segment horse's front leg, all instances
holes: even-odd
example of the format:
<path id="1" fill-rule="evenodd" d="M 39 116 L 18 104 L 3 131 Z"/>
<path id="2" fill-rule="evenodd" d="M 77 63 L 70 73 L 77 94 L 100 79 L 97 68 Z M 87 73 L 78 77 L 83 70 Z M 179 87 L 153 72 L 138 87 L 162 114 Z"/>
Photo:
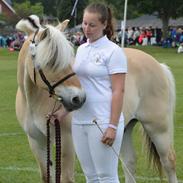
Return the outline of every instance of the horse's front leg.
<path id="1" fill-rule="evenodd" d="M 28 135 L 28 140 L 32 151 L 34 155 L 39 166 L 41 177 L 43 183 L 47 183 L 48 182 L 47 179 L 47 146 L 46 135 L 45 137 L 42 133 L 42 136 L 39 138 L 35 139 L 29 136 Z M 50 183 L 54 183 L 54 175 L 53 168 L 50 164 Z"/>
<path id="2" fill-rule="evenodd" d="M 62 123 L 61 124 L 61 172 L 62 170 L 61 175 L 62 175 L 61 182 L 64 183 L 73 183 L 74 181 L 74 159 L 75 155 L 73 145 L 71 133 L 71 117 L 69 116 L 67 116 L 66 120 Z"/>

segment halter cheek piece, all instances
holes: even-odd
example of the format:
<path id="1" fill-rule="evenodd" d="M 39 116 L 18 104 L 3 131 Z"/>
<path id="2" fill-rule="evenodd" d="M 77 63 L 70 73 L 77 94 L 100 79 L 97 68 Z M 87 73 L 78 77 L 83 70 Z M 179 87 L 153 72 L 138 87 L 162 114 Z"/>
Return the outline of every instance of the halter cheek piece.
<path id="1" fill-rule="evenodd" d="M 38 28 L 35 33 L 33 37 L 33 41 L 32 39 L 30 46 L 29 47 L 31 54 L 33 62 L 34 68 L 34 81 L 36 85 L 36 71 L 37 69 L 43 82 L 47 85 L 50 96 L 50 97 L 54 97 L 55 99 L 55 96 L 57 100 L 62 101 L 62 98 L 61 97 L 56 95 L 54 89 L 59 85 L 63 83 L 68 79 L 75 75 L 75 73 L 74 72 L 67 75 L 57 82 L 55 84 L 51 85 L 51 84 L 47 79 L 43 71 L 40 67 L 40 66 L 35 63 L 36 51 L 36 49 L 38 45 L 39 44 L 35 42 L 35 38 L 38 32 L 39 32 L 39 28 Z"/>
<path id="2" fill-rule="evenodd" d="M 33 37 L 33 41 L 32 39 L 31 43 L 29 47 L 31 54 L 32 58 L 35 59 L 36 53 L 36 49 L 37 45 L 35 41 L 35 38 L 38 32 L 39 32 L 39 28 L 38 27 Z"/>

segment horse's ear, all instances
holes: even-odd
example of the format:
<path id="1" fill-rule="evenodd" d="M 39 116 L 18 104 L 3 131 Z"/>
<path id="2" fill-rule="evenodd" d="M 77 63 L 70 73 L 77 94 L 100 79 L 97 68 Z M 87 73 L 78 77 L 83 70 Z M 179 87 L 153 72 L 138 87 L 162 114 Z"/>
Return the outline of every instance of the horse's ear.
<path id="1" fill-rule="evenodd" d="M 50 35 L 49 28 L 47 28 L 41 33 L 40 40 L 40 41 L 45 39 L 46 37 Z"/>
<path id="2" fill-rule="evenodd" d="M 66 28 L 70 20 L 68 19 L 65 20 L 57 25 L 56 28 L 57 28 L 61 31 L 63 32 Z"/>

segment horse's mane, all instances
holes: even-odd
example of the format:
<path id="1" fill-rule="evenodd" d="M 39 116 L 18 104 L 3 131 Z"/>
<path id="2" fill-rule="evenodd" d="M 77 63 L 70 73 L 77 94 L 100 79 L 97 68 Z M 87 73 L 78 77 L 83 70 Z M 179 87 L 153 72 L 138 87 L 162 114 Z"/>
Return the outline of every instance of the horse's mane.
<path id="1" fill-rule="evenodd" d="M 54 27 L 50 25 L 46 25 L 47 30 L 47 35 L 43 40 L 38 43 L 36 54 L 36 58 L 35 62 L 42 68 L 48 66 L 53 69 L 56 70 L 56 69 L 61 70 L 67 67 L 73 61 L 74 57 L 74 51 L 72 46 L 70 42 L 67 40 L 65 35 L 61 31 Z"/>
<path id="2" fill-rule="evenodd" d="M 16 26 L 17 29 L 24 32 L 30 36 L 30 40 L 32 40 L 34 35 L 38 28 L 39 32 L 36 37 L 44 37 L 44 39 L 39 40 L 39 38 L 34 39 L 37 43 L 36 50 L 35 65 L 39 65 L 39 67 L 43 68 L 47 66 L 52 69 L 57 70 L 55 69 L 61 70 L 65 68 L 73 61 L 74 57 L 74 52 L 73 47 L 70 42 L 66 39 L 66 37 L 63 32 L 58 29 L 64 29 L 68 22 L 67 20 L 65 21 L 61 24 L 58 25 L 60 26 L 55 27 L 51 25 L 46 25 L 43 27 L 40 23 L 39 19 L 36 15 L 32 15 L 28 17 L 19 21 Z"/>

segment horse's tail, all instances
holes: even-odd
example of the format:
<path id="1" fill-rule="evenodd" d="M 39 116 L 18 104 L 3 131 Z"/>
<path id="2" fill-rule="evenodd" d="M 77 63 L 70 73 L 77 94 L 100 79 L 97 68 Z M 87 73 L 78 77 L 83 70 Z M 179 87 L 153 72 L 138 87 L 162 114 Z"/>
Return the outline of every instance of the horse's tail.
<path id="1" fill-rule="evenodd" d="M 173 75 L 169 67 L 165 64 L 161 64 L 162 67 L 166 77 L 168 81 L 168 82 L 169 89 L 168 87 L 169 94 L 169 103 L 168 107 L 169 107 L 167 114 L 169 118 L 169 134 L 171 134 L 171 136 L 172 146 L 174 143 L 173 141 L 174 137 L 173 139 L 174 133 L 174 116 L 176 100 L 176 93 L 175 80 Z"/>
<path id="2" fill-rule="evenodd" d="M 26 18 L 21 19 L 16 25 L 16 29 L 24 32 L 28 34 L 29 35 L 33 33 L 39 28 L 41 28 L 40 21 L 39 17 L 35 15 L 31 15 Z"/>
<path id="3" fill-rule="evenodd" d="M 175 81 L 173 75 L 168 66 L 164 64 L 160 64 L 162 68 L 166 78 L 167 78 L 168 84 L 169 97 L 168 106 L 169 108 L 167 113 L 169 120 L 168 118 L 169 133 L 171 136 L 170 135 L 172 145 L 173 147 L 173 143 L 174 125 L 173 120 L 174 122 L 174 114 L 175 108 L 176 96 Z M 149 136 L 144 132 L 144 134 L 146 142 L 148 154 L 149 163 L 159 172 L 159 176 L 162 177 L 162 166 L 161 164 L 159 155 L 154 144 L 151 140 Z"/>
<path id="4" fill-rule="evenodd" d="M 160 177 L 162 177 L 162 167 L 159 155 L 156 148 L 154 144 L 151 140 L 151 139 L 145 131 L 142 132 L 144 132 L 145 142 L 147 149 L 147 154 L 150 167 L 152 165 L 153 168 L 158 172 Z"/>

